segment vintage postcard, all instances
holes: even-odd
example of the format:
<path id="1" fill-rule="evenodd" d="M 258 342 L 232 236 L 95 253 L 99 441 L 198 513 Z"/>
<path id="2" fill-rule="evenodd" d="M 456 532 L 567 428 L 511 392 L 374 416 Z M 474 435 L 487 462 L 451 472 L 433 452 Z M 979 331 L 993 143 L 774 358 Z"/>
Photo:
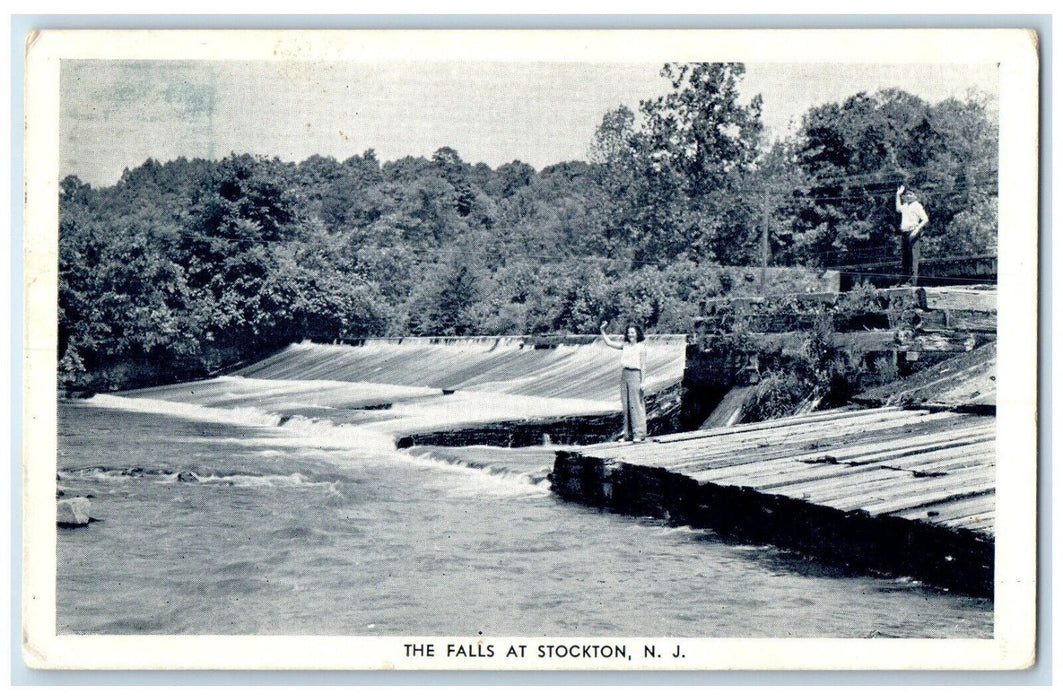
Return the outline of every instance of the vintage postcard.
<path id="1" fill-rule="evenodd" d="M 1038 36 L 1029 30 L 496 31 L 41 31 L 26 42 L 23 430 L 23 656 L 30 667 L 48 669 L 389 669 L 408 670 L 1019 669 L 1033 664 L 1036 631 Z"/>

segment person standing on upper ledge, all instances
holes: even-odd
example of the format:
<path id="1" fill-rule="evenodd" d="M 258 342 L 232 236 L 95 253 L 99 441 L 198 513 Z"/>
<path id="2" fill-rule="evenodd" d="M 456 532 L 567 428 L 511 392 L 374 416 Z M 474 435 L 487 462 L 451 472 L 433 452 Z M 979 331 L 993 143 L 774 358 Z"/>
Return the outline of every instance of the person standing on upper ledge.
<path id="1" fill-rule="evenodd" d="M 902 184 L 896 191 L 895 209 L 901 216 L 899 231 L 901 238 L 902 260 L 902 272 L 911 286 L 918 286 L 918 276 L 921 242 L 921 232 L 929 221 L 928 215 L 922 205 L 911 191 L 906 191 Z"/>
<path id="2" fill-rule="evenodd" d="M 641 328 L 632 324 L 628 328 L 623 342 L 617 342 L 609 338 L 605 333 L 607 322 L 603 321 L 600 327 L 601 336 L 608 347 L 621 350 L 621 405 L 623 416 L 624 440 L 639 442 L 645 441 L 647 434 L 644 381 L 646 362 L 645 336 Z"/>

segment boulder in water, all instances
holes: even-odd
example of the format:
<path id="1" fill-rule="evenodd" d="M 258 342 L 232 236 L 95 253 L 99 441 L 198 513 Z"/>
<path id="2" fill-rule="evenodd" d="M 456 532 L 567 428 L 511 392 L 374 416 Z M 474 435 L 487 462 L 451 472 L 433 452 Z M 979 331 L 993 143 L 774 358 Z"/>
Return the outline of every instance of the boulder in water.
<path id="1" fill-rule="evenodd" d="M 66 527 L 80 527 L 87 526 L 91 519 L 89 513 L 89 500 L 84 497 L 74 497 L 72 498 L 62 498 L 57 501 L 57 524 Z"/>
<path id="2" fill-rule="evenodd" d="M 178 473 L 176 478 L 178 482 L 187 483 L 196 483 L 200 481 L 198 475 L 191 471 L 182 471 Z"/>

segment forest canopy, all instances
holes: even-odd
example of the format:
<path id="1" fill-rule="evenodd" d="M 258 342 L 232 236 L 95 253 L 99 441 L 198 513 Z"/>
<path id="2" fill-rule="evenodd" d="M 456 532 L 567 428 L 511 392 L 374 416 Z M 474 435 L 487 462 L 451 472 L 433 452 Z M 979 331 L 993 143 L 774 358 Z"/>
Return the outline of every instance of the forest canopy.
<path id="1" fill-rule="evenodd" d="M 146 161 L 107 187 L 92 187 L 70 174 L 59 185 L 59 349 L 61 386 L 115 388 L 205 375 L 302 339 L 331 340 L 363 336 L 594 333 L 602 319 L 631 319 L 656 332 L 687 332 L 702 300 L 730 293 L 736 285 L 724 266 L 760 265 L 765 227 L 771 264 L 820 269 L 896 258 L 894 193 L 900 183 L 917 192 L 930 215 L 923 251 L 927 258 L 995 253 L 997 234 L 997 117 L 978 96 L 932 104 L 898 89 L 862 94 L 809 109 L 794 133 L 776 141 L 765 139 L 760 98 L 740 101 L 743 64 L 665 64 L 661 74 L 671 85 L 667 95 L 605 113 L 588 146 L 587 161 L 562 162 L 539 170 L 517 160 L 495 168 L 467 162 L 453 148 L 442 146 L 430 158 L 408 157 L 382 164 L 372 150 L 342 161 L 317 155 L 295 164 L 264 155 L 234 154 L 219 160 Z"/>

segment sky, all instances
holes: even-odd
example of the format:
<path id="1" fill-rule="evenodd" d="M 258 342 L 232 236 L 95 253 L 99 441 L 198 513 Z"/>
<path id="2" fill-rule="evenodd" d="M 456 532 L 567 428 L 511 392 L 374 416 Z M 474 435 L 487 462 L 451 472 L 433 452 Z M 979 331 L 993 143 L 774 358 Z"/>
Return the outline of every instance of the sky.
<path id="1" fill-rule="evenodd" d="M 382 162 L 406 156 L 428 156 L 444 145 L 455 149 L 465 161 L 493 166 L 519 159 L 539 169 L 564 160 L 583 160 L 603 114 L 623 104 L 637 111 L 639 101 L 663 94 L 671 87 L 660 75 L 660 63 L 418 62 L 262 62 L 120 61 L 63 61 L 60 80 L 60 178 L 71 173 L 99 187 L 115 183 L 125 167 L 134 168 L 150 157 L 163 162 L 179 157 L 221 158 L 233 152 L 260 154 L 297 162 L 317 153 L 342 160 L 373 148 Z M 773 138 L 787 134 L 810 107 L 889 87 L 901 88 L 932 102 L 980 91 L 994 104 L 999 91 L 995 64 L 747 64 L 742 88 L 743 100 L 762 94 L 764 123 Z"/>

